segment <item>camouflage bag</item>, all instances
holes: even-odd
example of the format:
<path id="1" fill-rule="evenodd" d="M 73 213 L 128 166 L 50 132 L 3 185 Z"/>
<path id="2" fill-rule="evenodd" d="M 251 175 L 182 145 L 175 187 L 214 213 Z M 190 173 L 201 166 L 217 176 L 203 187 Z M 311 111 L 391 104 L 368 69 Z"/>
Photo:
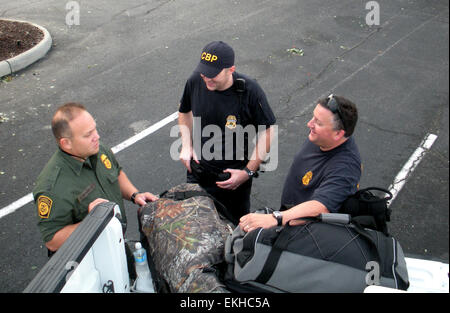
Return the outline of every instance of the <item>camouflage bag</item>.
<path id="1" fill-rule="evenodd" d="M 213 265 L 224 263 L 224 247 L 227 236 L 232 233 L 232 229 L 217 213 L 213 199 L 198 185 L 185 183 L 175 187 L 160 195 L 160 199 L 154 202 L 148 203 L 139 209 L 139 216 L 141 231 L 147 238 L 150 267 L 153 267 L 152 271 L 167 286 L 165 291 L 182 293 L 203 292 L 227 292 L 224 285 L 220 282 L 214 270 Z"/>

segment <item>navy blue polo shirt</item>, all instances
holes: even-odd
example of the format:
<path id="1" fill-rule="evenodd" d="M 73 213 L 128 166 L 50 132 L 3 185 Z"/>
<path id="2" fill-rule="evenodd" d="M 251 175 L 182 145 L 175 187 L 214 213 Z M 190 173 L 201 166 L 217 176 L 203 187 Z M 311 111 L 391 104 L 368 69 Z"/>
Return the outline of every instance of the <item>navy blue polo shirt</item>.
<path id="1" fill-rule="evenodd" d="M 285 181 L 281 200 L 281 204 L 287 207 L 291 207 L 310 200 L 316 200 L 320 202 L 332 213 L 336 213 L 347 197 L 353 194 L 357 191 L 359 182 L 361 177 L 361 160 L 359 151 L 352 136 L 348 140 L 339 146 L 329 151 L 323 151 L 316 145 L 311 142 L 307 139 L 294 159 Z"/>

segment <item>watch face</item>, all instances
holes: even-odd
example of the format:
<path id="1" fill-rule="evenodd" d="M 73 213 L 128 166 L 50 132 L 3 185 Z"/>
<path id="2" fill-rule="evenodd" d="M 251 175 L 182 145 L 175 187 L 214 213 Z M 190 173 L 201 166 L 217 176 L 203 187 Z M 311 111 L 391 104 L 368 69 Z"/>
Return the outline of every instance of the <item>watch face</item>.
<path id="1" fill-rule="evenodd" d="M 281 212 L 277 211 L 275 211 L 274 210 L 273 215 L 277 220 L 278 224 L 278 226 L 281 226 L 282 222 L 282 216 Z"/>

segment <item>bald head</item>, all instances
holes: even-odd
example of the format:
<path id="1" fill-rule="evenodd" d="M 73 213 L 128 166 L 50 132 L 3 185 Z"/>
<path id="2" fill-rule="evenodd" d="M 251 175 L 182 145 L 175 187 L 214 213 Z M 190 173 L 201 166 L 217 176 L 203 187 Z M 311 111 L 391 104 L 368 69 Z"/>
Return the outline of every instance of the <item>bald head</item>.
<path id="1" fill-rule="evenodd" d="M 82 104 L 76 103 L 66 103 L 58 108 L 53 117 L 51 125 L 54 136 L 58 141 L 62 138 L 72 138 L 72 132 L 69 123 L 82 112 L 87 110 Z"/>

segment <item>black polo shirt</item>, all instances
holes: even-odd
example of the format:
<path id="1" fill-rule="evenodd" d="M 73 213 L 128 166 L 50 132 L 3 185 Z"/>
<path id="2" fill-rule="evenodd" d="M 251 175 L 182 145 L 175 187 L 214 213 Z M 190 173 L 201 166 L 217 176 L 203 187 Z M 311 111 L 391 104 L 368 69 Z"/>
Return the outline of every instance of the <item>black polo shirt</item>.
<path id="1" fill-rule="evenodd" d="M 249 149 L 249 137 L 251 141 L 253 135 L 275 124 L 276 119 L 268 103 L 265 93 L 256 81 L 242 74 L 233 73 L 234 84 L 225 91 L 209 91 L 199 73 L 195 73 L 187 80 L 182 98 L 181 97 L 179 112 L 186 113 L 192 111 L 194 119 L 193 144 L 195 150 L 202 163 L 206 163 L 223 169 L 228 168 L 239 168 L 246 165 L 254 149 Z M 245 92 L 239 93 L 236 89 L 236 78 L 241 78 L 245 80 Z"/>

